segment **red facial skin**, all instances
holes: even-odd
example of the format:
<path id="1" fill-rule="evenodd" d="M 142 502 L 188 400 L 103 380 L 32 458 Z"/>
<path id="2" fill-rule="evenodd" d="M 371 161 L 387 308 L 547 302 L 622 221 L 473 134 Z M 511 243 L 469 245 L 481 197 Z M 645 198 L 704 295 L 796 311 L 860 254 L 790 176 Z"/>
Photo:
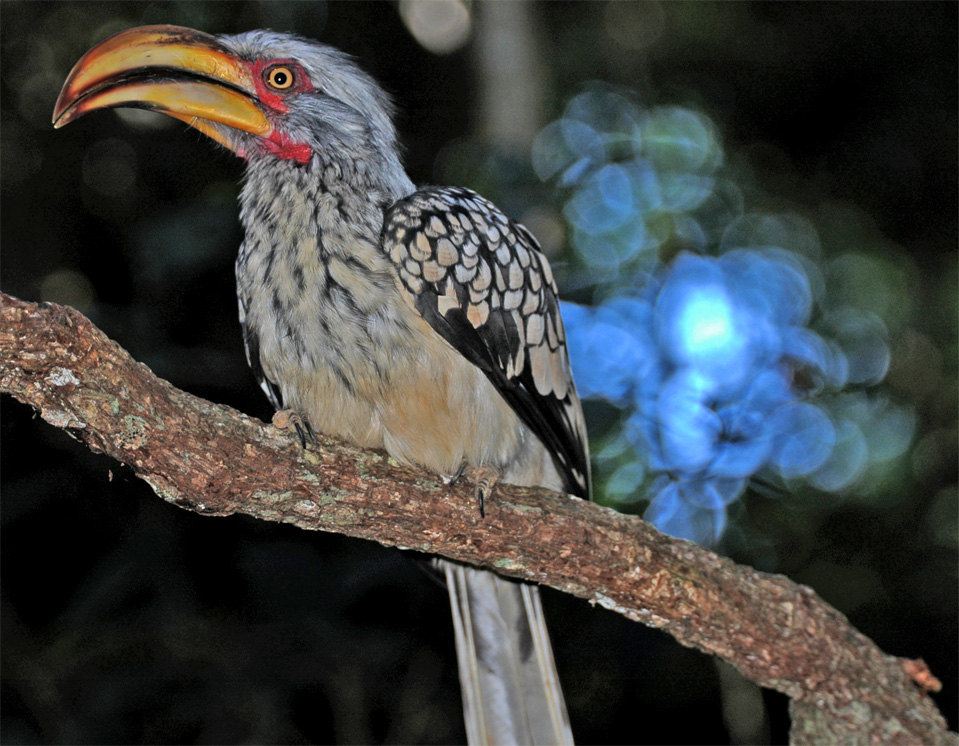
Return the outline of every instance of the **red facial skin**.
<path id="1" fill-rule="evenodd" d="M 308 75 L 299 64 L 291 60 L 272 60 L 268 61 L 258 60 L 252 64 L 253 77 L 259 101 L 278 114 L 288 113 L 287 96 L 314 90 Z M 275 128 L 268 138 L 264 142 L 267 149 L 278 158 L 295 161 L 301 164 L 307 164 L 312 156 L 312 150 L 308 144 L 295 142 L 279 128 Z M 294 82 L 287 88 L 279 89 L 269 84 L 267 76 L 274 67 L 285 67 L 293 74 Z"/>

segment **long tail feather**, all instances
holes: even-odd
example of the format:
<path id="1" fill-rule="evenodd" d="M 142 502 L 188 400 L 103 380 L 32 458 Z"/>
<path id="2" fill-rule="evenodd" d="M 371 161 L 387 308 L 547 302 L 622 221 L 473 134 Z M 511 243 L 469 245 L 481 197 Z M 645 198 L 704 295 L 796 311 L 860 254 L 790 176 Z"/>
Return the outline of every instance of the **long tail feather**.
<path id="1" fill-rule="evenodd" d="M 573 744 L 573 739 L 544 619 L 538 588 L 501 578 L 492 573 L 439 561 L 446 575 L 454 622 L 456 646 L 468 739 L 471 746 L 490 744 Z"/>

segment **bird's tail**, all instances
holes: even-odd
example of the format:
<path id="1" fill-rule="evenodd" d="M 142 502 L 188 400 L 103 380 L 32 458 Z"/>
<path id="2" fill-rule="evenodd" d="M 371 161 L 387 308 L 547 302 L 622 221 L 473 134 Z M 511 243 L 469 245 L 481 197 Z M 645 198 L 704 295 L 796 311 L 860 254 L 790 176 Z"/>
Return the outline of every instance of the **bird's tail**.
<path id="1" fill-rule="evenodd" d="M 446 577 L 454 621 L 456 646 L 468 741 L 471 746 L 490 744 L 574 744 L 562 692 L 555 666 L 538 590 L 535 586 L 510 581 L 488 572 L 440 561 Z"/>

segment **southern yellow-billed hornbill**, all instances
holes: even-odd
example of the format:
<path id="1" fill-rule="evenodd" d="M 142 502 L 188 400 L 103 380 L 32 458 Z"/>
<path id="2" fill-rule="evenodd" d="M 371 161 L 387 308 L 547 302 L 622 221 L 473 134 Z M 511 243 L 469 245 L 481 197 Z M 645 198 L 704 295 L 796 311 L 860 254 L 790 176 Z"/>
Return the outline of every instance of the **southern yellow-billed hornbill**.
<path id="1" fill-rule="evenodd" d="M 580 404 L 571 377 L 555 288 L 548 263 L 531 234 L 479 195 L 463 188 L 415 188 L 400 163 L 390 100 L 343 52 L 302 38 L 265 31 L 218 37 L 180 27 L 154 26 L 123 31 L 92 48 L 73 68 L 56 103 L 54 122 L 57 128 L 92 110 L 122 106 L 155 109 L 184 121 L 246 159 L 246 179 L 240 198 L 245 237 L 236 264 L 240 316 L 249 363 L 274 405 L 299 411 L 315 429 L 367 447 L 384 448 L 395 458 L 451 477 L 465 466 L 519 485 L 539 485 L 588 498 L 590 489 L 586 436 Z M 443 562 L 452 602 L 467 729 L 471 743 L 560 743 L 572 740 L 536 587 Z"/>

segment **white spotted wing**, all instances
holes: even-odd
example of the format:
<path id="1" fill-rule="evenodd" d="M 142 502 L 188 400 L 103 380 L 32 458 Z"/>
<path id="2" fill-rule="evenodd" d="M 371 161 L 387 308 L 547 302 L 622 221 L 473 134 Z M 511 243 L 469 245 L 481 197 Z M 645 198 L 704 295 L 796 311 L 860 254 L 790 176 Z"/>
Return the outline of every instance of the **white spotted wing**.
<path id="1" fill-rule="evenodd" d="M 417 192 L 391 206 L 386 213 L 382 246 L 397 268 L 403 284 L 414 297 L 417 310 L 458 352 L 479 367 L 520 417 L 548 448 L 570 493 L 588 499 L 590 491 L 587 441 L 581 407 L 572 379 L 555 284 L 548 262 L 533 236 L 523 226 L 508 219 L 494 204 L 465 188 L 428 188 Z"/>

